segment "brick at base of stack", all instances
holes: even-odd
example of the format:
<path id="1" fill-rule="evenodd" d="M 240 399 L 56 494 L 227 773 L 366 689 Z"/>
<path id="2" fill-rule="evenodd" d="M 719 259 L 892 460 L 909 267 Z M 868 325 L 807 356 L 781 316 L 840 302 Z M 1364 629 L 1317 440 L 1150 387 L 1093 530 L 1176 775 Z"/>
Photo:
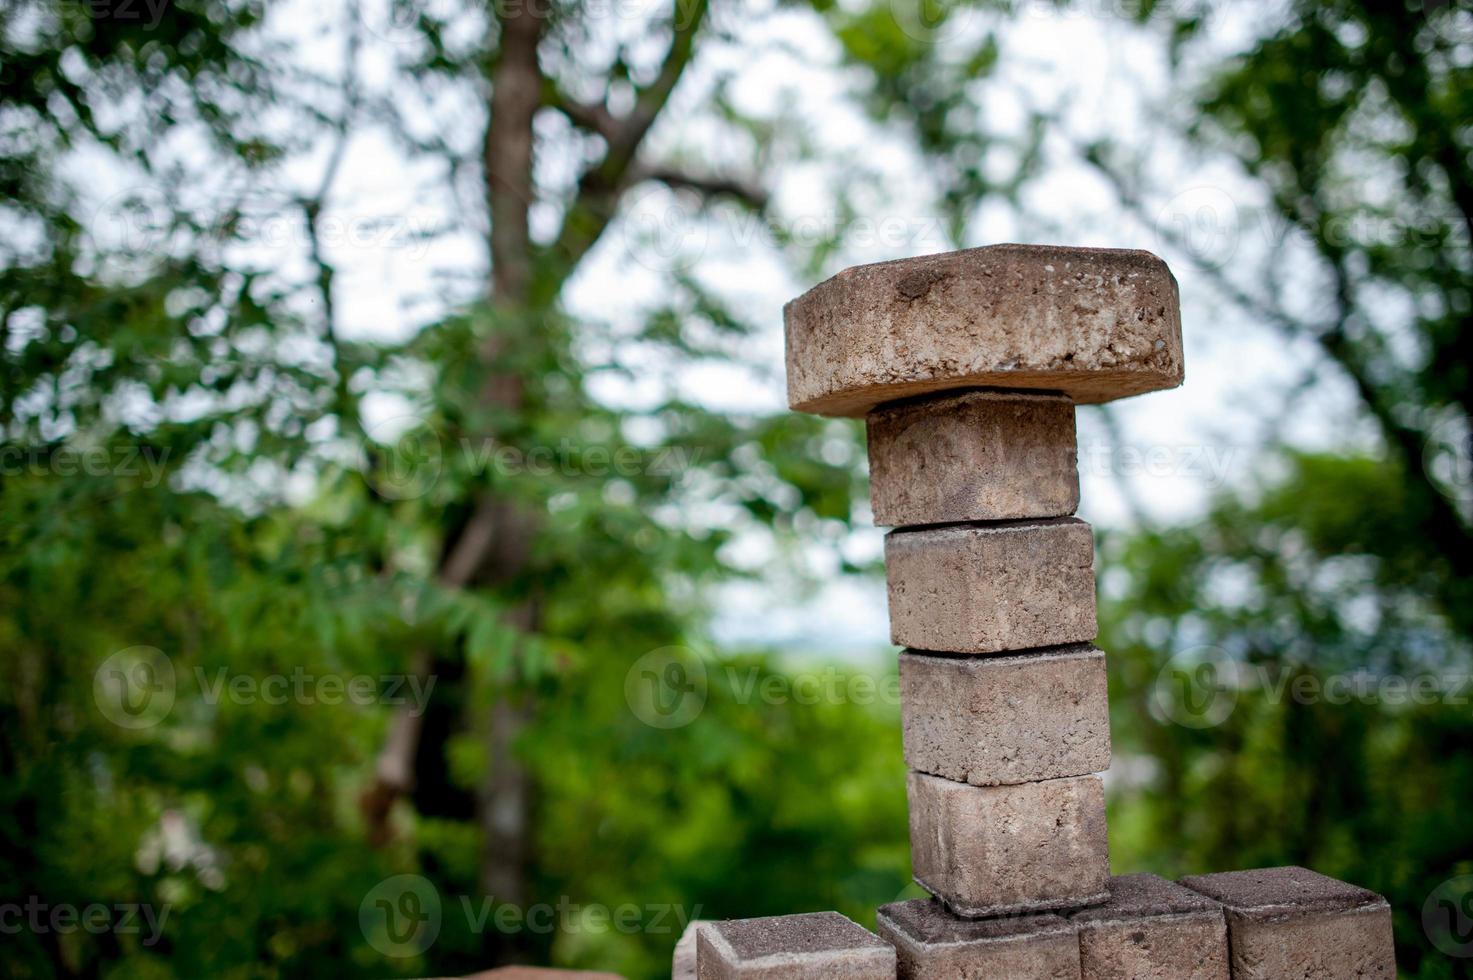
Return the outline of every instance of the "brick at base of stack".
<path id="1" fill-rule="evenodd" d="M 1395 979 L 1391 910 L 1379 895 L 1297 866 L 1187 877 L 1177 884 L 1147 873 L 1111 878 L 1106 902 L 1082 910 L 968 919 L 951 914 L 938 900 L 915 900 L 883 906 L 877 912 L 878 937 L 835 912 L 693 924 L 677 950 L 672 980 L 1084 980 L 1281 980 L 1288 977 Z"/>

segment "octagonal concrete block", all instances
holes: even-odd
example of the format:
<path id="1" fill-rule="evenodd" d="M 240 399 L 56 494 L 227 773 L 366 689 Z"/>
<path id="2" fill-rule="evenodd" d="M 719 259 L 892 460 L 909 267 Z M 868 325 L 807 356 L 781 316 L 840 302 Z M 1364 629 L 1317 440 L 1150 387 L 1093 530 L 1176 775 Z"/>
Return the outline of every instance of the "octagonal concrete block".
<path id="1" fill-rule="evenodd" d="M 878 404 L 946 389 L 980 386 L 1065 393 L 1079 403 L 1095 403 L 1179 385 L 1184 380 L 1178 286 L 1164 262 L 1145 251 L 1006 244 L 856 267 L 843 271 L 789 303 L 784 310 L 789 404 L 794 410 L 825 415 L 861 417 Z"/>

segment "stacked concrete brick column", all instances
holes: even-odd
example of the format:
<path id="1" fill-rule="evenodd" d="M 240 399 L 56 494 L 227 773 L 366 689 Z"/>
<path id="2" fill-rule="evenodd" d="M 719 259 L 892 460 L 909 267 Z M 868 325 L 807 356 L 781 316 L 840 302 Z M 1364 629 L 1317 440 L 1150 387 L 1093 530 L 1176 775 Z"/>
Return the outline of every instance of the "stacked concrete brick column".
<path id="1" fill-rule="evenodd" d="M 914 878 L 954 915 L 968 918 L 1074 909 L 1110 898 L 1105 804 L 1100 773 L 1109 767 L 1110 743 L 1104 655 L 1091 645 L 1097 633 L 1091 528 L 1074 516 L 1079 500 L 1074 410 L 1076 402 L 1099 402 L 1177 385 L 1183 376 L 1177 288 L 1163 262 L 1145 252 L 998 246 L 852 269 L 809 291 L 786 309 L 790 402 L 799 410 L 867 418 L 875 522 L 888 528 L 886 559 L 892 639 L 904 648 L 900 668 Z"/>
<path id="2" fill-rule="evenodd" d="M 1096 649 L 1092 533 L 1074 514 L 1079 502 L 1073 407 L 1174 387 L 1184 380 L 1176 282 L 1160 259 L 1145 252 L 1005 245 L 848 269 L 789 304 L 785 310 L 789 399 L 794 410 L 867 419 L 875 521 L 888 528 L 886 559 L 893 642 L 899 643 L 914 879 L 937 898 L 879 909 L 879 934 L 895 947 L 898 978 L 1173 978 L 1191 980 L 1289 976 L 1395 976 L 1388 912 L 1379 896 L 1298 868 L 1204 876 L 1173 883 L 1147 874 L 1110 878 L 1101 774 L 1111 759 L 1103 652 Z M 868 933 L 845 941 L 866 956 Z M 779 970 L 763 976 L 819 976 Z"/>

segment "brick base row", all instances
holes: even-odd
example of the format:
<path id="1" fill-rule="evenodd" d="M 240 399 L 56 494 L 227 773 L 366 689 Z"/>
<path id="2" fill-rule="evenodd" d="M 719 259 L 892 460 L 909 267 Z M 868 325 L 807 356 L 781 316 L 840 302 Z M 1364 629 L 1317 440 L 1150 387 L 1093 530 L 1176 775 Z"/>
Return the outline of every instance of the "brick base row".
<path id="1" fill-rule="evenodd" d="M 834 912 L 696 924 L 677 950 L 674 980 L 897 980 L 1280 980 L 1287 977 L 1393 979 L 1396 975 L 1390 909 L 1383 897 L 1297 866 L 1186 877 L 1177 884 L 1147 873 L 1111 878 L 1106 900 L 1088 908 L 977 919 L 959 918 L 934 899 L 884 905 L 877 913 L 879 937 Z"/>

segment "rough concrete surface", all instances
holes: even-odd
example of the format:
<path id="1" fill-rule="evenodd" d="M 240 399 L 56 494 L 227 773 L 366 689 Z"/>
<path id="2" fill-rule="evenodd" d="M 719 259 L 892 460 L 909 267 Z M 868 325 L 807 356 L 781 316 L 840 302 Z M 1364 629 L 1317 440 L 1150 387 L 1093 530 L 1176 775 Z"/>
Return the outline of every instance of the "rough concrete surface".
<path id="1" fill-rule="evenodd" d="M 1181 879 L 1181 884 L 1224 904 L 1229 934 L 1233 980 L 1278 980 L 1289 977 L 1340 980 L 1351 978 L 1392 978 L 1396 976 L 1391 910 L 1385 899 L 1374 893 L 1303 868 L 1287 867 L 1192 876 Z"/>
<path id="2" fill-rule="evenodd" d="M 893 980 L 897 963 L 894 948 L 836 911 L 751 919 L 707 922 L 697 933 L 697 974 L 700 980 Z"/>
<path id="3" fill-rule="evenodd" d="M 1135 980 L 1230 980 L 1226 924 L 1222 908 L 1217 902 L 1177 884 L 1151 874 L 1136 874 L 1112 878 L 1109 883 L 1110 899 L 1103 905 L 1071 914 L 1069 920 L 1079 928 L 1082 973 L 1085 980 L 1112 980 L 1129 977 Z"/>
<path id="4" fill-rule="evenodd" d="M 696 980 L 697 938 L 701 929 L 705 924 L 704 920 L 693 920 L 688 925 L 677 942 L 672 958 L 672 980 Z"/>
<path id="5" fill-rule="evenodd" d="M 1111 747 L 1105 655 L 1093 646 L 1083 644 L 1020 655 L 985 657 L 941 657 L 906 651 L 899 661 L 905 758 L 910 769 L 975 785 L 1015 784 L 1102 772 L 1110 767 Z"/>
<path id="6" fill-rule="evenodd" d="M 1143 251 L 1006 244 L 855 267 L 842 272 L 788 303 L 784 310 L 789 404 L 794 410 L 826 415 L 861 416 L 880 403 L 961 386 L 1060 391 L 1080 403 L 1095 403 L 1180 385 L 1184 379 L 1178 290 L 1173 275 L 1158 257 Z"/>
<path id="7" fill-rule="evenodd" d="M 1074 513 L 1080 503 L 1074 404 L 1064 396 L 968 390 L 959 394 L 930 397 L 877 408 L 866 418 L 873 521 L 883 527 L 1068 516 Z"/>
<path id="8" fill-rule="evenodd" d="M 892 642 L 918 650 L 963 653 L 994 653 L 1092 641 L 1097 633 L 1093 564 L 1094 553 L 1091 526 L 1072 517 L 1054 520 L 987 526 L 956 526 L 892 532 L 886 536 L 885 553 Z"/>
<path id="9" fill-rule="evenodd" d="M 969 918 L 1094 905 L 1108 899 L 1109 862 L 1104 795 L 1100 777 L 1093 775 L 1008 786 L 979 787 L 911 771 L 908 778 L 909 815 L 914 881 L 944 902 L 953 913 Z"/>
<path id="10" fill-rule="evenodd" d="M 1075 928 L 1066 919 L 1051 913 L 1005 916 L 990 919 L 970 920 L 953 916 L 938 901 L 921 899 L 881 906 L 876 917 L 879 934 L 896 947 L 899 980 L 1006 980 L 1024 978 L 1043 980 L 1079 980 L 1081 974 L 1079 948 Z"/>

